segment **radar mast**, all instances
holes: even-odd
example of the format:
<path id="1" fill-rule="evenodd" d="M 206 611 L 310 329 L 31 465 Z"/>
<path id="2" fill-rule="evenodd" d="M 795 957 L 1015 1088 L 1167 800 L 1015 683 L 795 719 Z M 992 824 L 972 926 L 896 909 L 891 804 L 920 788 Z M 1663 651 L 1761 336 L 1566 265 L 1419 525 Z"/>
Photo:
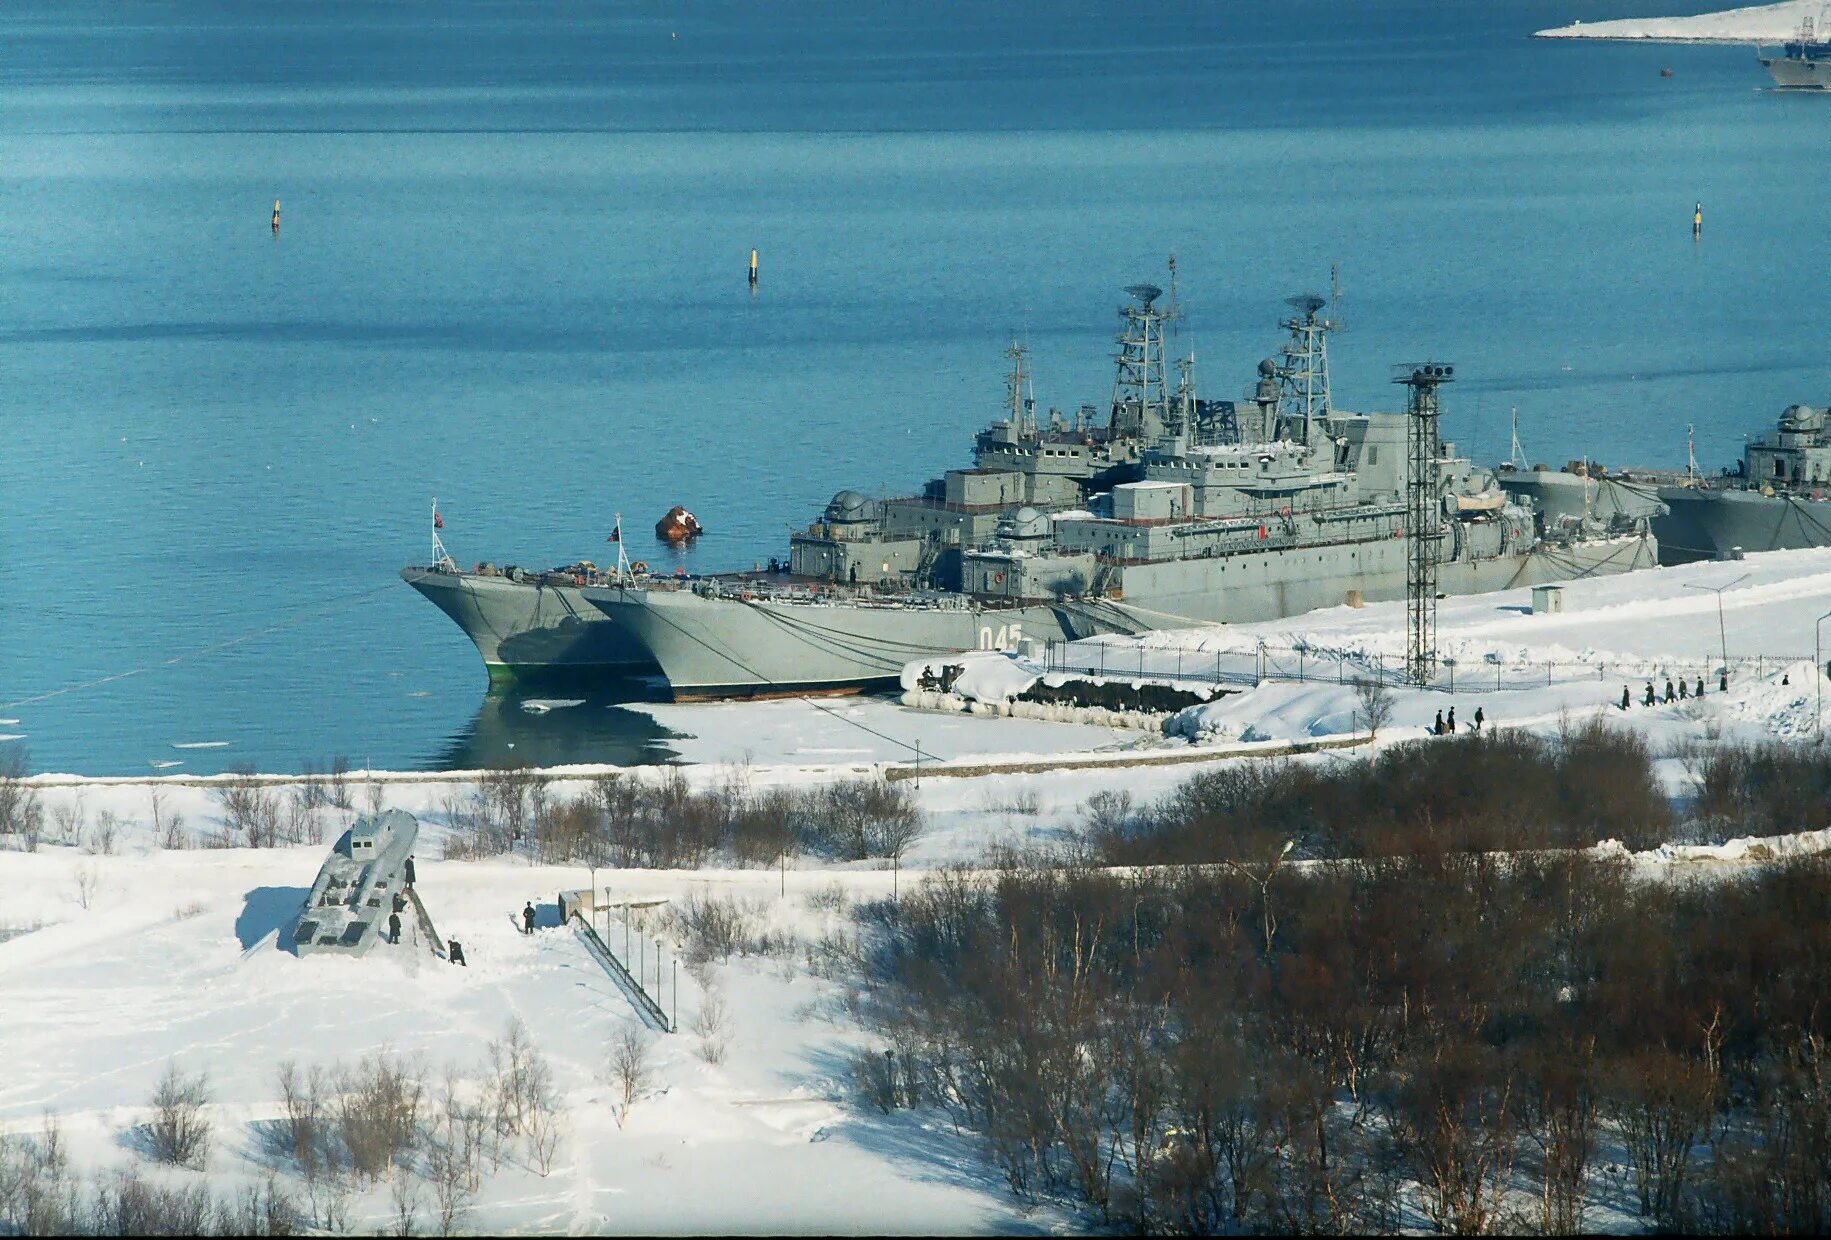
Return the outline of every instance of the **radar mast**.
<path id="1" fill-rule="evenodd" d="M 1168 423 L 1171 397 L 1165 362 L 1165 326 L 1176 318 L 1175 308 L 1160 309 L 1154 304 L 1164 293 L 1158 286 L 1140 283 L 1124 289 L 1135 303 L 1120 307 L 1119 314 L 1126 327 L 1117 338 L 1116 373 L 1111 416 L 1111 430 L 1115 436 L 1135 437 L 1149 444 L 1162 436 Z"/>

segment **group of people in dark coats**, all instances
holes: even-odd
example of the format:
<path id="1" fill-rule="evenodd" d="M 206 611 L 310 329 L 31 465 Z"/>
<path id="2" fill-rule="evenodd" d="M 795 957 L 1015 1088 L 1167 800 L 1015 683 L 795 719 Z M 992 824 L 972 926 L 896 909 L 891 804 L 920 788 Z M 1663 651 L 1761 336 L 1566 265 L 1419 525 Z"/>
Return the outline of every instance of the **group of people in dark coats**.
<path id="1" fill-rule="evenodd" d="M 1686 680 L 1681 676 L 1675 685 L 1671 678 L 1667 678 L 1664 689 L 1663 703 L 1671 703 L 1705 695 L 1704 678 L 1697 676 L 1694 688 L 1688 688 Z M 1662 700 L 1656 692 L 1654 682 L 1648 679 L 1642 697 L 1642 705 L 1650 707 L 1661 704 Z M 1628 687 L 1623 685 L 1619 706 L 1622 711 L 1628 711 L 1632 705 L 1632 696 Z M 1722 673 L 1719 683 L 1719 692 L 1727 692 L 1727 673 Z"/>
<path id="2" fill-rule="evenodd" d="M 1438 710 L 1431 732 L 1435 736 L 1454 735 L 1457 729 L 1455 710 L 1453 706 L 1448 709 L 1447 719 L 1443 710 Z M 1480 733 L 1485 723 L 1484 710 L 1478 705 L 1472 720 L 1468 726 L 1471 733 Z"/>

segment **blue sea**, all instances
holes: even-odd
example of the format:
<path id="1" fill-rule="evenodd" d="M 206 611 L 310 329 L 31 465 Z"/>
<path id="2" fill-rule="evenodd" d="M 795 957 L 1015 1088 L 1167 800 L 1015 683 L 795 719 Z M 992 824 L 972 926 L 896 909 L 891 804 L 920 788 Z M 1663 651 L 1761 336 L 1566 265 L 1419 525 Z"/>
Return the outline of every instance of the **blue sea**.
<path id="1" fill-rule="evenodd" d="M 599 701 L 537 717 L 496 696 L 464 636 L 394 575 L 427 557 L 435 497 L 456 558 L 537 565 L 611 556 L 604 539 L 622 512 L 639 555 L 659 514 L 686 503 L 710 531 L 683 559 L 694 570 L 745 566 L 786 550 L 786 534 L 842 486 L 898 494 L 966 459 L 972 431 L 999 413 L 1007 343 L 1027 338 L 1043 406 L 1105 402 L 1122 286 L 1162 278 L 1173 251 L 1201 390 L 1236 396 L 1277 342 L 1284 297 L 1341 282 L 1347 329 L 1333 344 L 1338 404 L 1392 408 L 1391 365 L 1428 356 L 1458 364 L 1445 431 L 1480 457 L 1505 455 L 1511 409 L 1532 459 L 1680 465 L 1689 423 L 1706 467 L 1726 463 L 1788 403 L 1827 401 L 1826 195 L 1831 99 L 1775 94 L 1749 49 L 1534 42 L 1534 28 L 1648 12 L 1645 0 L 887 3 L 492 0 L 21 0 L 0 9 L 0 713 L 34 768 L 110 775 L 351 761 L 414 769 L 526 759 L 629 761 L 667 740 L 646 715 Z M 751 247 L 761 250 L 761 287 L 744 280 Z"/>

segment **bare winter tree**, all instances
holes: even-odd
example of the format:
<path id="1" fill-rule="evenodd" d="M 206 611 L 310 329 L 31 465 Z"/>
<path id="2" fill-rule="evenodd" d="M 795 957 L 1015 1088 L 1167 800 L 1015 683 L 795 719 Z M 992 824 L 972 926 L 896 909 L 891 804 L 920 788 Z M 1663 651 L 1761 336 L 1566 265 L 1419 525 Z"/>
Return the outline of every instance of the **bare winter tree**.
<path id="1" fill-rule="evenodd" d="M 612 1048 L 610 1068 L 612 1084 L 616 1091 L 616 1121 L 619 1128 L 624 1126 L 635 1101 L 648 1086 L 651 1073 L 649 1058 L 649 1040 L 638 1025 L 629 1023 Z"/>
<path id="2" fill-rule="evenodd" d="M 200 1073 L 193 1077 L 183 1075 L 174 1062 L 168 1065 L 151 1101 L 153 1115 L 147 1131 L 151 1153 L 158 1161 L 202 1170 L 207 1158 L 212 1126 L 205 1113 L 210 1098 L 206 1074 Z"/>
<path id="3" fill-rule="evenodd" d="M 1362 678 L 1355 683 L 1355 694 L 1360 718 L 1372 738 L 1377 739 L 1378 732 L 1390 722 L 1396 702 L 1394 691 L 1383 680 Z"/>

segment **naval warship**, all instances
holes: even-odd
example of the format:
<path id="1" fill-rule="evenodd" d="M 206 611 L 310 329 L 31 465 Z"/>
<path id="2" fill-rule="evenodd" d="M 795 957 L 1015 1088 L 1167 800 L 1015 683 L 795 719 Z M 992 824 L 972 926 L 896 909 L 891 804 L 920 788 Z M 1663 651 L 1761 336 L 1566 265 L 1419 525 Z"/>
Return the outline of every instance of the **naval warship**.
<path id="1" fill-rule="evenodd" d="M 1831 411 L 1797 403 L 1781 413 L 1775 433 L 1750 439 L 1738 464 L 1713 474 L 1699 469 L 1693 453 L 1685 470 L 1628 469 L 1611 472 L 1590 462 L 1571 462 L 1561 470 L 1511 468 L 1501 465 L 1500 485 L 1532 501 L 1542 512 L 1591 517 L 1627 512 L 1647 517 L 1658 543 L 1660 562 L 1668 565 L 1735 558 L 1745 553 L 1831 545 Z"/>
<path id="2" fill-rule="evenodd" d="M 1803 18 L 1795 39 L 1783 44 L 1780 56 L 1758 55 L 1760 62 L 1769 72 L 1778 88 L 1785 90 L 1818 90 L 1831 89 L 1831 42 L 1817 39 L 1814 19 L 1809 16 Z"/>
<path id="3" fill-rule="evenodd" d="M 613 623 L 619 638 L 654 661 L 676 700 L 855 692 L 894 683 L 905 664 L 922 657 L 971 649 L 1032 651 L 1050 641 L 1200 624 L 1271 619 L 1324 607 L 1406 597 L 1411 413 L 1351 413 L 1333 406 L 1326 343 L 1336 324 L 1317 295 L 1293 299 L 1287 342 L 1240 401 L 1206 401 L 1195 394 L 1192 359 L 1181 359 L 1173 386 L 1165 359 L 1165 329 L 1178 314 L 1155 285 L 1134 285 L 1124 306 L 1109 413 L 1037 414 L 1023 349 L 1013 347 L 1008 414 L 977 436 L 972 468 L 950 471 L 917 494 L 883 501 L 841 490 L 812 525 L 791 537 L 788 562 L 775 571 L 665 580 L 621 570 L 583 580 L 572 589 Z M 1644 517 L 1611 523 L 1549 521 L 1437 436 L 1434 415 L 1421 469 L 1441 593 L 1474 593 L 1651 567 L 1658 547 Z M 1453 366 L 1405 367 L 1395 382 L 1439 384 L 1454 379 Z"/>

